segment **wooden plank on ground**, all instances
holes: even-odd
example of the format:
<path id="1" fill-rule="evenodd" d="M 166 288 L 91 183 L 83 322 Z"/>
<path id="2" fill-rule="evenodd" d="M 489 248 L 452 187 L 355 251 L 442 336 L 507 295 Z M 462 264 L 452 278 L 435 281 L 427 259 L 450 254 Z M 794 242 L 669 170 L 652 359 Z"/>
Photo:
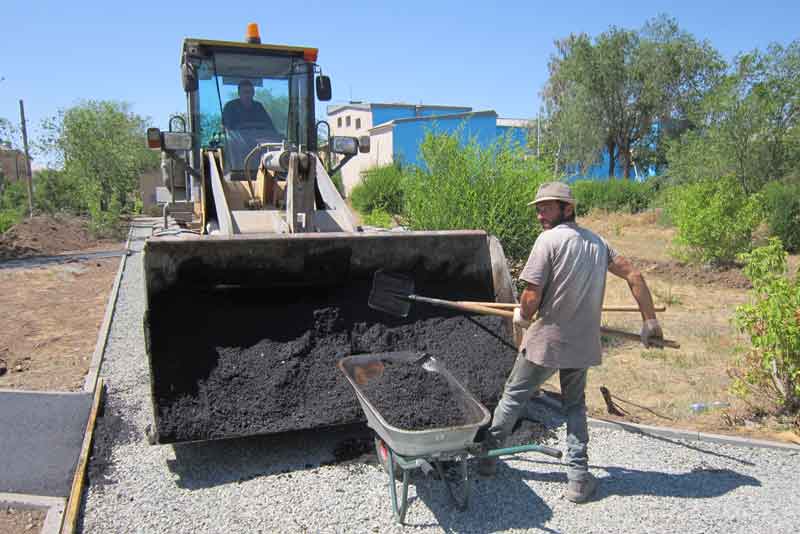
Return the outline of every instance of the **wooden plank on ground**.
<path id="1" fill-rule="evenodd" d="M 84 438 L 76 468 L 64 518 L 64 522 L 61 530 L 61 534 L 73 534 L 75 531 L 82 497 L 86 471 L 91 450 L 94 430 L 97 416 L 102 398 L 104 386 L 102 377 L 97 379 L 95 393 L 85 432 Z"/>

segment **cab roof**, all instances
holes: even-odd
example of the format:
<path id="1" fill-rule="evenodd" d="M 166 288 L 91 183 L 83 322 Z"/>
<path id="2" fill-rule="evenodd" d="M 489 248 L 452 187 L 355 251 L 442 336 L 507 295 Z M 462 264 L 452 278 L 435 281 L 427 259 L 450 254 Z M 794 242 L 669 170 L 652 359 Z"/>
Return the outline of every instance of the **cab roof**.
<path id="1" fill-rule="evenodd" d="M 244 42 L 212 40 L 193 38 L 185 38 L 183 42 L 182 51 L 182 56 L 187 53 L 194 55 L 206 55 L 206 53 L 213 51 L 240 52 L 269 55 L 285 55 L 289 56 L 302 57 L 312 62 L 316 62 L 318 49 L 312 47 L 294 46 L 275 44 L 257 44 Z"/>

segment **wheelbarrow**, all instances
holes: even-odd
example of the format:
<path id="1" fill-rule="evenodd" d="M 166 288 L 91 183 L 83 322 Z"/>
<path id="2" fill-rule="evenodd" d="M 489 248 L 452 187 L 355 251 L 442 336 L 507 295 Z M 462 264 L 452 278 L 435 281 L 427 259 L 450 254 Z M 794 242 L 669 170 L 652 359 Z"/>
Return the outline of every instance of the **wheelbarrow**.
<path id="1" fill-rule="evenodd" d="M 497 457 L 527 452 L 538 452 L 556 458 L 562 458 L 561 450 L 535 444 L 487 450 L 476 439 L 480 429 L 488 427 L 491 417 L 489 411 L 434 357 L 412 352 L 392 352 L 349 356 L 339 360 L 338 366 L 352 387 L 370 426 L 377 435 L 375 439 L 376 453 L 389 478 L 389 490 L 394 519 L 403 525 L 408 506 L 408 491 L 411 470 L 421 469 L 426 476 L 435 472 L 444 483 L 451 500 L 458 509 L 464 510 L 469 506 L 470 490 L 469 471 L 467 461 L 471 458 Z M 381 376 L 387 364 L 404 364 L 419 364 L 428 372 L 439 373 L 449 385 L 455 403 L 465 416 L 466 421 L 463 425 L 421 430 L 407 430 L 390 425 L 379 412 L 361 388 Z M 454 488 L 454 483 L 446 475 L 444 465 L 447 461 L 458 465 L 460 484 L 463 488 L 460 496 Z M 397 486 L 398 479 L 402 483 L 399 493 Z"/>

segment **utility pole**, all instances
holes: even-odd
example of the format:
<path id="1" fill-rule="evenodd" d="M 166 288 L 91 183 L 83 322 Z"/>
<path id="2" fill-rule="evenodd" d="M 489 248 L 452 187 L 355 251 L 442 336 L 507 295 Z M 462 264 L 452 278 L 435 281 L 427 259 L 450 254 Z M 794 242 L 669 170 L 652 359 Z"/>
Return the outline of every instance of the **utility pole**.
<path id="1" fill-rule="evenodd" d="M 33 202 L 32 179 L 32 170 L 29 151 L 25 116 L 24 111 L 24 104 L 21 98 L 19 102 L 20 110 L 20 117 L 24 151 L 25 155 L 27 175 L 27 186 L 29 210 L 29 216 L 33 217 Z"/>

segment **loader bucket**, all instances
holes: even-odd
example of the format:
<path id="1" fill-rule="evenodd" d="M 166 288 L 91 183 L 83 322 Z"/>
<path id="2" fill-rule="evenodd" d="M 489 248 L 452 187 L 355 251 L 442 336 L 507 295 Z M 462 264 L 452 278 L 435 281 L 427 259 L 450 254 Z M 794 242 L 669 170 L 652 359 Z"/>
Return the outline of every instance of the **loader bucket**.
<path id="1" fill-rule="evenodd" d="M 493 362 L 488 355 L 464 371 L 478 389 L 499 390 L 516 354 L 507 322 L 482 323 L 448 310 L 417 308 L 406 318 L 397 318 L 368 308 L 368 298 L 373 275 L 380 268 L 413 276 L 419 293 L 444 298 L 514 302 L 514 291 L 499 241 L 479 231 L 425 232 L 337 233 L 289 235 L 154 237 L 145 243 L 143 260 L 146 290 L 145 334 L 155 423 L 153 437 L 157 443 L 211 440 L 353 424 L 365 421 L 355 397 L 336 369 L 336 361 L 351 354 L 394 350 L 469 351 L 471 344 L 478 343 L 498 358 Z M 458 328 L 474 328 L 475 342 L 457 335 Z"/>

